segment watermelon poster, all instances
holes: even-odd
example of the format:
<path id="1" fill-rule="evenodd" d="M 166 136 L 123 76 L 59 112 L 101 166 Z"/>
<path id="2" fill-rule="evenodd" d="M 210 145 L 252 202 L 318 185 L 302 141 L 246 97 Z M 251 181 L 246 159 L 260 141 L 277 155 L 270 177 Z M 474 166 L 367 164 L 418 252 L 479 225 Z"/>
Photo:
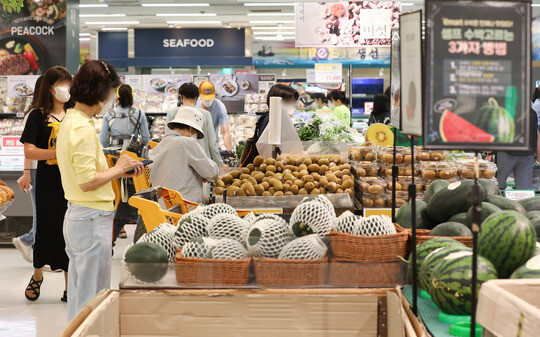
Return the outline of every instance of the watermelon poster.
<path id="1" fill-rule="evenodd" d="M 529 146 L 530 71 L 531 35 L 530 2 L 524 1 L 468 2 L 427 0 L 426 5 L 426 87 L 424 117 L 424 147 L 432 149 L 496 150 L 506 151 L 527 150 Z"/>

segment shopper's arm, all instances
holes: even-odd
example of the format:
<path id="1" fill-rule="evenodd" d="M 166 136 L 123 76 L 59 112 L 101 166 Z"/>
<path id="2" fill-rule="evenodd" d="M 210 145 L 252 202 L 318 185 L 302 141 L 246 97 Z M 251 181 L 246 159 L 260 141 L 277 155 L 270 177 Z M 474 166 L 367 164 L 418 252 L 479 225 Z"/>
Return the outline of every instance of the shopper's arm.
<path id="1" fill-rule="evenodd" d="M 114 167 L 102 172 L 95 172 L 93 179 L 87 183 L 79 184 L 79 186 L 83 192 L 86 192 L 94 190 L 108 183 L 112 180 L 122 177 L 134 177 L 142 174 L 143 170 L 143 166 L 141 162 L 134 159 L 128 156 L 121 156 Z M 126 174 L 127 171 L 133 168 L 134 166 L 136 171 L 132 174 Z"/>
<path id="2" fill-rule="evenodd" d="M 231 137 L 228 123 L 224 125 L 220 125 L 220 129 L 221 135 L 223 138 L 225 146 L 228 152 L 233 150 Z"/>
<path id="3" fill-rule="evenodd" d="M 101 129 L 99 138 L 103 148 L 106 148 L 110 146 L 109 139 L 109 117 L 108 112 L 103 118 L 102 128 Z"/>
<path id="4" fill-rule="evenodd" d="M 186 153 L 186 157 L 189 164 L 203 179 L 208 180 L 215 180 L 219 174 L 219 170 L 218 166 L 214 161 L 207 157 L 202 148 L 198 142 L 190 142 L 187 149 Z"/>
<path id="5" fill-rule="evenodd" d="M 145 114 L 141 111 L 139 109 L 140 113 L 140 128 L 142 139 L 142 143 L 143 145 L 147 145 L 150 139 L 150 134 L 148 126 L 148 123 Z"/>
<path id="6" fill-rule="evenodd" d="M 25 158 L 24 163 L 24 169 L 23 174 L 19 180 L 18 179 L 18 184 L 22 191 L 28 193 L 31 182 L 30 168 L 31 164 L 31 160 Z"/>
<path id="7" fill-rule="evenodd" d="M 205 132 L 206 130 L 205 137 L 209 138 L 207 140 L 209 148 L 210 154 L 211 159 L 220 167 L 223 163 L 217 144 L 215 131 L 211 123 L 207 123 L 205 121 Z M 207 124 L 211 124 L 209 125 L 207 127 Z M 211 118 L 210 121 L 211 122 Z"/>
<path id="8" fill-rule="evenodd" d="M 33 160 L 38 160 L 40 161 L 52 159 L 56 158 L 56 150 L 54 149 L 42 149 L 37 147 L 33 144 L 29 143 L 24 143 L 24 150 L 25 158 Z"/>

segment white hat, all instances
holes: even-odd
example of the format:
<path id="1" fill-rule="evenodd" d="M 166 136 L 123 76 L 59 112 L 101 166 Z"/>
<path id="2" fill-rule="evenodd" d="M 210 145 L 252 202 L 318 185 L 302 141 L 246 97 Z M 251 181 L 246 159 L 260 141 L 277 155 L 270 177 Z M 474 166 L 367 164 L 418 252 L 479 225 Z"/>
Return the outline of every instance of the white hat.
<path id="1" fill-rule="evenodd" d="M 174 119 L 168 123 L 168 127 L 172 130 L 175 124 L 181 124 L 186 125 L 192 127 L 197 131 L 198 135 L 198 139 L 204 138 L 203 128 L 204 122 L 204 117 L 202 113 L 195 108 L 191 107 L 183 106 L 178 109 L 176 115 Z"/>

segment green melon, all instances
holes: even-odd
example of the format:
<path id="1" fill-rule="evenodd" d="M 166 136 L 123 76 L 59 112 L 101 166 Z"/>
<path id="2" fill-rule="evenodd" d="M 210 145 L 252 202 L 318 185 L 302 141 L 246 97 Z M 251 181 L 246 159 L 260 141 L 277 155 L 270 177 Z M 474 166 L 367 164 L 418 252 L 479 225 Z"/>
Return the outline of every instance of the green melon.
<path id="1" fill-rule="evenodd" d="M 443 259 L 450 254 L 455 252 L 468 251 L 472 250 L 462 244 L 459 245 L 453 245 L 445 247 L 441 247 L 436 249 L 426 256 L 420 268 L 419 276 L 420 284 L 423 289 L 430 294 L 432 293 L 432 273 L 435 268 L 441 261 Z"/>
<path id="2" fill-rule="evenodd" d="M 513 279 L 522 279 L 529 278 L 540 279 L 540 255 L 536 255 L 527 261 L 525 264 L 514 271 L 510 278 Z"/>
<path id="3" fill-rule="evenodd" d="M 412 228 L 412 205 L 410 201 L 403 205 L 399 208 L 396 214 L 396 222 L 404 228 Z M 416 225 L 417 229 L 430 229 L 430 220 L 426 217 L 427 215 L 426 210 L 427 206 L 426 202 L 420 200 L 416 200 Z"/>
<path id="4" fill-rule="evenodd" d="M 460 213 L 456 214 L 449 219 L 448 218 L 448 222 L 456 222 L 461 223 L 465 225 L 467 225 L 467 213 L 463 212 L 464 213 Z"/>
<path id="5" fill-rule="evenodd" d="M 534 197 L 533 197 L 521 200 L 519 202 L 525 209 L 527 212 L 536 211 L 540 211 L 540 196 L 536 196 Z"/>
<path id="6" fill-rule="evenodd" d="M 449 218 L 458 213 L 467 212 L 472 205 L 472 196 L 474 181 L 467 180 L 456 182 L 451 184 L 437 192 L 431 199 L 428 204 L 427 210 L 430 217 L 431 218 L 439 223 L 447 221 Z M 480 192 L 480 199 L 484 201 L 484 191 L 480 184 L 479 188 Z"/>
<path id="7" fill-rule="evenodd" d="M 125 252 L 124 259 L 125 265 L 130 274 L 136 279 L 142 282 L 156 282 L 162 279 L 167 272 L 168 266 L 168 254 L 162 247 L 152 242 L 143 242 L 141 243 L 136 243 Z"/>
<path id="8" fill-rule="evenodd" d="M 492 180 L 481 178 L 482 179 L 478 179 L 479 184 L 483 187 L 486 196 L 493 195 L 498 195 L 502 194 L 498 187 L 498 184 Z"/>
<path id="9" fill-rule="evenodd" d="M 536 219 L 531 220 L 531 223 L 533 227 L 534 227 L 537 234 L 537 241 L 540 241 L 540 218 L 536 218 Z"/>
<path id="10" fill-rule="evenodd" d="M 527 212 L 525 208 L 519 203 L 515 201 L 506 198 L 502 196 L 494 195 L 492 195 L 487 197 L 485 201 L 494 205 L 498 207 L 502 210 L 512 210 L 520 213 L 524 215 L 526 215 Z"/>
<path id="11" fill-rule="evenodd" d="M 429 234 L 429 236 L 441 236 L 462 237 L 472 237 L 472 232 L 467 226 L 457 222 L 446 222 L 440 224 L 433 228 Z"/>
<path id="12" fill-rule="evenodd" d="M 501 211 L 502 210 L 498 207 L 490 203 L 486 202 L 481 203 L 482 207 L 480 224 L 488 217 L 493 214 Z M 467 213 L 467 221 L 466 225 L 470 228 L 471 228 L 473 221 L 473 212 L 474 206 L 472 206 Z"/>
<path id="13" fill-rule="evenodd" d="M 472 252 L 456 252 L 446 256 L 434 269 L 432 275 L 433 278 L 432 283 L 433 284 L 431 294 L 433 302 L 444 312 L 451 315 L 470 315 L 472 303 L 471 295 L 472 289 Z M 477 273 L 477 295 L 482 284 L 488 280 L 497 279 L 497 272 L 494 266 L 488 259 L 478 256 Z"/>
<path id="14" fill-rule="evenodd" d="M 427 204 L 428 203 L 432 197 L 434 195 L 440 190 L 446 187 L 450 184 L 447 180 L 434 180 L 428 187 L 424 195 L 424 200 Z"/>
<path id="15" fill-rule="evenodd" d="M 540 211 L 532 211 L 527 213 L 527 217 L 531 220 L 537 219 L 540 218 Z"/>
<path id="16" fill-rule="evenodd" d="M 482 223 L 481 230 L 478 241 L 478 251 L 480 255 L 490 260 L 496 268 L 501 278 L 508 278 L 516 269 L 522 265 L 534 255 L 536 242 L 537 238 L 535 229 L 524 215 L 514 211 L 501 211 L 490 216 Z"/>
<path id="17" fill-rule="evenodd" d="M 490 99 L 489 103 L 483 105 L 477 113 L 474 113 L 470 121 L 471 123 L 495 137 L 495 142 L 507 143 L 511 143 L 514 141 L 515 133 L 515 123 L 514 119 L 511 115 L 505 108 L 498 106 L 498 105 L 495 99 Z"/>

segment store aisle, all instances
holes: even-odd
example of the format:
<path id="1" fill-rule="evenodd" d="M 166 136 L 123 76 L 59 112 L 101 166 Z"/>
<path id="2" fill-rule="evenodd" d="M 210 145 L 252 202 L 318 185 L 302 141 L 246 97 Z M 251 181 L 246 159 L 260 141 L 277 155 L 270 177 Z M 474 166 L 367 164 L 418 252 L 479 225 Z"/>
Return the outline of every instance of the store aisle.
<path id="1" fill-rule="evenodd" d="M 64 287 L 64 277 L 62 273 L 45 272 L 40 298 L 35 302 L 28 301 L 24 296 L 24 291 L 32 273 L 32 266 L 22 258 L 15 248 L 0 248 L 0 296 L 0 337 L 58 337 L 67 325 L 67 304 L 60 301 Z M 118 240 L 112 265 L 112 277 L 111 288 L 117 289 L 120 278 L 121 256 L 125 248 L 132 240 L 135 226 L 125 226 L 128 234 L 128 239 Z"/>

